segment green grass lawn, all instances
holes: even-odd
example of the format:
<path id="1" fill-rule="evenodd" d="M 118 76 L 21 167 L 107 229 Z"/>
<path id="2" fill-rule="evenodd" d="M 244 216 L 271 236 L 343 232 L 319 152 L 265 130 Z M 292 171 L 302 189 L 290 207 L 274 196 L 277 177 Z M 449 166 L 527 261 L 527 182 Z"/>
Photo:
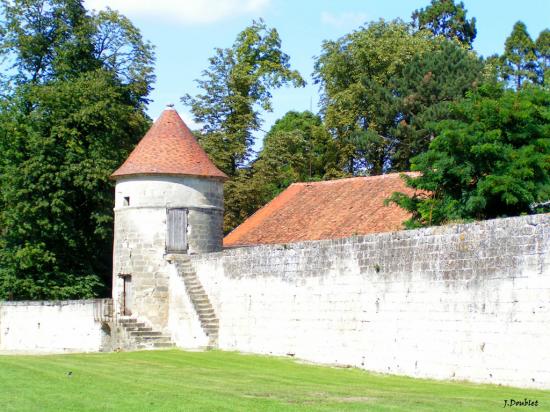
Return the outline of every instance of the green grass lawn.
<path id="1" fill-rule="evenodd" d="M 301 364 L 290 359 L 247 355 L 217 351 L 205 352 L 186 352 L 172 350 L 126 353 L 32 356 L 0 356 L 0 411 L 7 411 L 249 411 L 434 411 L 486 411 L 503 409 L 505 399 L 537 399 L 539 408 L 524 407 L 519 409 L 550 410 L 550 392 L 527 390 L 505 387 L 434 381 L 368 373 L 357 369 L 343 369 Z"/>

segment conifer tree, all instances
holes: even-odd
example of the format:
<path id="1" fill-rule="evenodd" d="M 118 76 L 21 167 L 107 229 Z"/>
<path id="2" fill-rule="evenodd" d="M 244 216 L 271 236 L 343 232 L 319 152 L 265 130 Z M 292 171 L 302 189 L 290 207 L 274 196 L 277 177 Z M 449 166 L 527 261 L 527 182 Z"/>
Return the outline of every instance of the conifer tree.
<path id="1" fill-rule="evenodd" d="M 544 29 L 539 35 L 536 41 L 536 53 L 539 60 L 540 69 L 542 77 L 542 81 L 546 86 L 550 86 L 550 29 Z"/>
<path id="2" fill-rule="evenodd" d="M 394 170 L 409 170 L 411 158 L 427 150 L 428 146 L 434 135 L 430 127 L 433 122 L 446 118 L 449 114 L 452 103 L 464 98 L 467 92 L 476 88 L 482 81 L 484 65 L 482 61 L 474 52 L 466 50 L 452 41 L 440 41 L 440 46 L 433 51 L 419 54 L 412 59 L 393 80 L 392 87 L 393 91 L 392 95 L 397 97 L 397 105 L 396 126 L 393 132 L 395 139 L 395 153 L 391 163 Z"/>
<path id="3" fill-rule="evenodd" d="M 520 89 L 525 82 L 537 82 L 539 77 L 539 73 L 537 73 L 537 60 L 535 44 L 527 31 L 526 25 L 519 20 L 514 26 L 512 32 L 505 42 L 505 50 L 502 57 L 503 65 L 502 67 L 504 79 L 510 81 L 516 89 Z"/>
<path id="4" fill-rule="evenodd" d="M 475 25 L 476 21 L 474 17 L 469 20 L 466 18 L 467 11 L 462 1 L 456 5 L 454 0 L 432 0 L 430 5 L 425 8 L 414 11 L 412 15 L 413 24 L 417 30 L 429 30 L 436 36 L 442 36 L 450 40 L 456 39 L 461 43 L 469 48 L 471 48 L 476 36 L 477 32 Z"/>

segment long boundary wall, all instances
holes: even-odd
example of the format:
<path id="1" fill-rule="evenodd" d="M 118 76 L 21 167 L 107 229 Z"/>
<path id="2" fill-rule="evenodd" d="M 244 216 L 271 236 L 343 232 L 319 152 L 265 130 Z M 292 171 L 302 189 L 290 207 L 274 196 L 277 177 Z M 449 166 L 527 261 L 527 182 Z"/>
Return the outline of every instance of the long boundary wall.
<path id="1" fill-rule="evenodd" d="M 109 310 L 110 299 L 94 299 L 93 300 L 0 302 L 0 352 L 30 353 L 96 352 L 110 349 L 110 331 L 106 323 L 101 320 Z"/>
<path id="2" fill-rule="evenodd" d="M 192 257 L 192 263 L 219 319 L 219 349 L 293 356 L 317 362 L 351 365 L 374 371 L 440 379 L 456 379 L 527 387 L 550 388 L 550 215 L 538 215 L 457 225 L 331 240 L 241 248 Z"/>

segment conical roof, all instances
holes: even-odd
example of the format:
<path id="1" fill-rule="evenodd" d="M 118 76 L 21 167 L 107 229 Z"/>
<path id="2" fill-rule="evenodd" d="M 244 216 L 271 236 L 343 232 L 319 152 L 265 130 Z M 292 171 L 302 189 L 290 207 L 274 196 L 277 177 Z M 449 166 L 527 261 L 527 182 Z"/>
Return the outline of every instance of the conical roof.
<path id="1" fill-rule="evenodd" d="M 183 175 L 227 179 L 227 176 L 214 165 L 181 118 L 175 109 L 170 107 L 165 110 L 138 144 L 124 163 L 110 176 L 115 179 L 123 176 L 136 175 Z"/>

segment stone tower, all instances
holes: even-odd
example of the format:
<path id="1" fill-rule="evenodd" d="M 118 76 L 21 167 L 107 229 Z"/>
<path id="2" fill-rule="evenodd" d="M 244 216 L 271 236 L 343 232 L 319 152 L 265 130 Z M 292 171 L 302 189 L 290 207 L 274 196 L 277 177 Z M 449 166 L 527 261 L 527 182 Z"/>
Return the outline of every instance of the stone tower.
<path id="1" fill-rule="evenodd" d="M 139 143 L 121 167 L 113 173 L 112 178 L 116 180 L 115 205 L 113 280 L 113 297 L 116 314 L 141 318 L 160 329 L 167 328 L 169 274 L 171 269 L 167 254 L 191 254 L 218 251 L 222 248 L 223 196 L 223 182 L 228 177 L 213 164 L 175 110 L 168 106 Z"/>

